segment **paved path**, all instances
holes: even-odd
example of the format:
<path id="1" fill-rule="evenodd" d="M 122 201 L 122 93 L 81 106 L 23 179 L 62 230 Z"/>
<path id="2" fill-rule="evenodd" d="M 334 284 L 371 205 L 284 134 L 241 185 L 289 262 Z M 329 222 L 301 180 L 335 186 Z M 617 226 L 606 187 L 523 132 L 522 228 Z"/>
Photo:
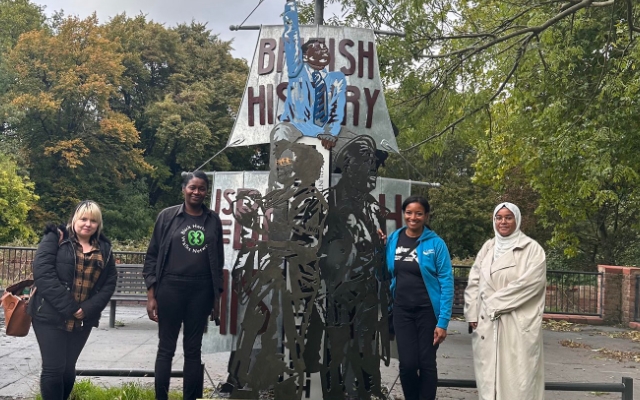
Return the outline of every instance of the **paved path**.
<path id="1" fill-rule="evenodd" d="M 544 330 L 546 381 L 587 382 L 606 382 L 619 383 L 624 375 L 633 378 L 636 398 L 640 398 L 640 363 L 635 361 L 619 361 L 607 356 L 603 349 L 611 350 L 613 356 L 636 353 L 640 362 L 640 344 L 627 339 L 608 337 L 625 331 L 617 328 L 580 326 L 580 332 L 559 332 Z M 153 369 L 157 344 L 157 333 L 155 323 L 148 321 L 144 307 L 129 307 L 119 306 L 118 319 L 124 326 L 108 329 L 108 310 L 104 313 L 100 328 L 94 329 L 78 363 L 78 368 L 118 368 Z M 25 338 L 7 337 L 0 326 L 0 399 L 32 399 L 38 390 L 38 378 L 41 360 L 33 331 Z M 459 321 L 451 321 L 448 338 L 438 352 L 439 374 L 441 378 L 456 379 L 473 379 L 470 337 L 466 332 L 466 323 Z M 203 355 L 205 365 L 213 383 L 206 378 L 205 385 L 210 387 L 224 380 L 229 352 Z M 545 399 L 579 400 L 588 399 L 621 399 L 620 393 L 548 392 Z M 465 400 L 478 399 L 474 390 L 443 388 L 438 391 L 438 400 Z M 393 360 L 391 366 L 383 368 L 383 381 L 390 386 L 396 378 L 398 368 L 397 361 Z M 92 379 L 96 384 L 117 385 L 132 378 L 117 378 L 97 377 Z M 182 369 L 182 350 L 179 344 L 174 361 L 174 369 Z M 399 382 L 391 393 L 395 399 L 402 399 Z M 573 341 L 575 348 L 561 346 L 560 341 Z M 180 388 L 181 379 L 172 379 L 172 386 Z M 139 381 L 151 384 L 152 378 L 135 378 Z M 0 321 L 4 319 L 0 308 Z"/>

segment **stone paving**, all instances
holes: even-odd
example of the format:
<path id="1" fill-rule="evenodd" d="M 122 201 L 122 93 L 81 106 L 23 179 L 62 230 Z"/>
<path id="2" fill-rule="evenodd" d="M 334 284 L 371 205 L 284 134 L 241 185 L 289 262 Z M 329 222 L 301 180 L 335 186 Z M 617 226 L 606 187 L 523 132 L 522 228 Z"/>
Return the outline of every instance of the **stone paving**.
<path id="1" fill-rule="evenodd" d="M 613 338 L 626 330 L 610 327 L 580 326 L 578 332 L 563 332 L 544 330 L 546 380 L 558 382 L 603 382 L 620 383 L 623 376 L 634 378 L 635 397 L 640 399 L 640 344 L 627 338 Z M 102 369 L 107 368 L 153 370 L 157 342 L 156 324 L 147 319 L 144 307 L 139 306 L 133 307 L 119 306 L 117 317 L 120 326 L 108 329 L 108 309 L 103 314 L 100 328 L 94 329 L 78 362 L 78 368 Z M 37 344 L 33 332 L 23 338 L 6 337 L 0 323 L 0 399 L 32 399 L 38 391 L 38 379 L 41 362 Z M 451 321 L 447 340 L 438 351 L 439 377 L 445 379 L 473 379 L 473 372 L 470 337 L 467 333 L 466 323 L 459 321 Z M 204 385 L 211 388 L 226 378 L 226 369 L 229 352 L 203 354 L 207 374 Z M 621 399 L 620 393 L 558 392 L 546 391 L 546 399 L 580 400 L 585 399 Z M 439 388 L 438 400 L 465 400 L 478 399 L 475 390 L 467 389 Z M 133 380 L 151 384 L 152 378 L 93 377 L 93 382 L 110 386 Z M 391 366 L 382 368 L 383 382 L 390 387 L 397 377 L 398 365 L 397 360 L 393 360 Z M 174 369 L 182 369 L 182 349 L 179 343 L 174 360 Z M 394 400 L 403 399 L 398 381 L 390 394 Z M 182 381 L 174 378 L 171 383 L 174 388 L 179 389 Z M 204 350 L 209 351 L 216 346 L 206 345 Z M 0 308 L 0 321 L 4 319 Z"/>

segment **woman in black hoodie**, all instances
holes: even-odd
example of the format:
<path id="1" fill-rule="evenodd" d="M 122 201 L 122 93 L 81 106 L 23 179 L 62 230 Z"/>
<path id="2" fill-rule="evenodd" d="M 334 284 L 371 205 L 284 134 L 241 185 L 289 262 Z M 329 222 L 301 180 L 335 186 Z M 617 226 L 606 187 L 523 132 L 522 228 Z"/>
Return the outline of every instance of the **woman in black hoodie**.
<path id="1" fill-rule="evenodd" d="M 92 328 L 98 326 L 101 312 L 106 306 L 115 289 L 117 275 L 110 242 L 102 233 L 102 216 L 98 203 L 88 200 L 78 204 L 66 227 L 48 226 L 37 250 L 33 264 L 33 271 L 36 289 L 29 304 L 28 312 L 33 317 L 33 326 L 41 352 L 42 366 L 40 385 L 43 400 L 67 400 L 74 386 L 76 374 L 75 368 L 77 360 L 88 338 Z"/>

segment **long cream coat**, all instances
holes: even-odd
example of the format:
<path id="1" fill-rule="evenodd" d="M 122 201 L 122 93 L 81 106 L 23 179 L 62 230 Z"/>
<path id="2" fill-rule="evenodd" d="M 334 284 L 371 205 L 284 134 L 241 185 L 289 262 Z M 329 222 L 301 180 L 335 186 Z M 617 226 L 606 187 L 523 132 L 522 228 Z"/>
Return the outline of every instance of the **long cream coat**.
<path id="1" fill-rule="evenodd" d="M 480 400 L 544 400 L 544 369 L 542 323 L 545 297 L 546 277 L 546 260 L 544 250 L 536 241 L 522 234 L 518 244 L 493 262 L 494 239 L 487 241 L 478 254 L 470 273 L 468 285 L 465 292 L 465 317 L 468 322 L 477 322 L 478 326 L 472 335 L 474 367 Z"/>

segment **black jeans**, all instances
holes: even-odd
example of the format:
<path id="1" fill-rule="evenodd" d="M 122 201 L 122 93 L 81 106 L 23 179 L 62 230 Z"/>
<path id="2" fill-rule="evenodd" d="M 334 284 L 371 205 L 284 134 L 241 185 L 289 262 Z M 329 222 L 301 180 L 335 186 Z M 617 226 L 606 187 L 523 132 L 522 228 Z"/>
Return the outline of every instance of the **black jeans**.
<path id="1" fill-rule="evenodd" d="M 201 352 L 202 340 L 208 317 L 212 311 L 214 300 L 214 292 L 211 278 L 202 279 L 167 275 L 161 281 L 156 290 L 156 296 L 158 308 L 159 342 L 155 368 L 155 385 L 156 399 L 163 400 L 168 398 L 172 360 L 174 355 L 181 326 L 184 324 L 183 337 L 184 367 L 183 392 L 183 400 L 194 400 L 202 397 L 201 386 Z"/>
<path id="2" fill-rule="evenodd" d="M 76 363 L 82 350 L 86 343 L 91 331 L 91 327 L 85 327 L 81 330 L 76 330 L 68 332 L 52 325 L 34 320 L 32 325 L 39 345 L 42 359 L 42 367 L 40 383 L 41 396 L 43 400 L 67 400 L 74 386 L 76 375 Z"/>
<path id="3" fill-rule="evenodd" d="M 413 307 L 405 308 L 396 305 L 393 309 L 393 321 L 396 337 L 400 366 L 400 378 L 405 400 L 435 400 L 438 382 L 436 356 L 438 345 L 433 346 L 434 334 L 437 323 L 433 308 L 429 307 Z"/>

